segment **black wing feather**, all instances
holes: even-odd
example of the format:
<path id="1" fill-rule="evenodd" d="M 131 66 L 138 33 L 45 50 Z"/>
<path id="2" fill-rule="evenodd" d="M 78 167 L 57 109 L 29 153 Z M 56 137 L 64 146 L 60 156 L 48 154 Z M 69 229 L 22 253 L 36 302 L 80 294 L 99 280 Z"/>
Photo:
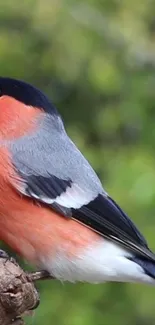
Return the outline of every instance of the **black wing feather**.
<path id="1" fill-rule="evenodd" d="M 44 198 L 51 199 L 55 199 L 59 196 L 66 191 L 66 189 L 72 185 L 72 181 L 70 180 L 66 180 L 60 179 L 53 175 L 49 175 L 48 177 L 42 176 L 38 176 L 34 175 L 26 176 L 22 173 L 18 171 L 18 172 L 26 184 L 25 194 L 34 199 L 36 199 L 47 205 L 51 208 L 52 207 L 53 209 L 61 214 L 66 217 L 71 217 L 72 215 L 71 209 L 61 205 L 54 202 L 51 204 L 44 201 Z"/>
<path id="2" fill-rule="evenodd" d="M 37 175 L 26 176 L 26 178 L 24 174 L 25 181 L 26 179 L 26 184 L 28 185 L 26 190 L 27 194 L 30 194 L 32 192 L 38 196 L 46 196 L 51 199 L 54 199 L 64 193 L 68 187 L 71 187 L 72 181 L 70 180 L 66 180 L 60 179 L 53 175 L 50 175 L 46 177 L 44 176 L 35 176 Z M 21 175 L 22 177 L 23 179 L 23 175 Z"/>
<path id="3" fill-rule="evenodd" d="M 83 206 L 79 209 L 72 209 L 74 218 L 104 236 L 127 247 L 127 248 L 137 252 L 141 255 L 147 256 L 148 258 L 155 260 L 154 254 L 150 252 L 147 243 L 145 239 L 133 223 L 128 217 L 115 202 L 114 200 L 107 196 L 102 196 L 104 195 L 99 194 L 97 198 L 89 203 L 88 205 Z"/>

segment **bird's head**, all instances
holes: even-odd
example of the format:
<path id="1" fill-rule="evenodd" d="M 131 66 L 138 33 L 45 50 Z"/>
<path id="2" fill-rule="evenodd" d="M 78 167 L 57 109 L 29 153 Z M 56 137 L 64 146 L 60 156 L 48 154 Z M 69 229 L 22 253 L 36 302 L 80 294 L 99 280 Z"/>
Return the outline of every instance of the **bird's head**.
<path id="1" fill-rule="evenodd" d="M 11 130 L 18 129 L 18 134 L 20 133 L 19 129 L 23 127 L 23 122 L 30 126 L 36 118 L 37 118 L 41 115 L 48 115 L 52 117 L 57 125 L 57 118 L 59 115 L 55 107 L 50 101 L 40 90 L 29 84 L 23 81 L 5 77 L 0 77 L 0 127 L 1 131 L 6 137 L 6 133 L 10 135 Z"/>

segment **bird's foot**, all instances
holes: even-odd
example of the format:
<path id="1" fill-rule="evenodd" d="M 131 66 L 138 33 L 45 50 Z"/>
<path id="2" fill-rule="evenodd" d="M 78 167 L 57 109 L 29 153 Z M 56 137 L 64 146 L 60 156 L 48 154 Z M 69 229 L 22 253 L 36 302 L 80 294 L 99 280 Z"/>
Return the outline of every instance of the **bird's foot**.
<path id="1" fill-rule="evenodd" d="M 0 249 L 0 258 L 4 258 L 7 259 L 9 258 L 9 256 L 4 250 Z"/>
<path id="2" fill-rule="evenodd" d="M 10 256 L 9 255 L 7 252 L 1 249 L 0 250 L 0 258 L 1 258 L 5 259 L 5 263 L 7 263 L 9 261 L 16 265 L 18 265 L 18 264 L 15 259 L 16 258 L 14 258 Z"/>
<path id="3" fill-rule="evenodd" d="M 36 282 L 34 281 L 43 280 L 50 279 L 54 279 L 54 277 L 52 277 L 48 271 L 40 270 L 41 271 L 37 271 L 29 273 L 28 274 L 28 275 L 31 281 Z"/>

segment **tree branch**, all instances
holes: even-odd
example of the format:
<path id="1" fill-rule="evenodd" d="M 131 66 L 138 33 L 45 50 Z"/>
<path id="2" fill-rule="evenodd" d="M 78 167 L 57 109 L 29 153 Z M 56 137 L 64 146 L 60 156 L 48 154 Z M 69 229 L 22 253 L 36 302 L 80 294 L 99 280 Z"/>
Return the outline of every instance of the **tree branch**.
<path id="1" fill-rule="evenodd" d="M 24 272 L 15 261 L 14 259 L 6 258 L 0 258 L 0 325 L 19 325 L 24 324 L 22 319 L 22 315 L 26 312 L 36 308 L 39 304 L 39 295 L 35 287 L 33 282 L 39 279 L 48 277 L 47 273 L 42 271 L 29 274 Z"/>

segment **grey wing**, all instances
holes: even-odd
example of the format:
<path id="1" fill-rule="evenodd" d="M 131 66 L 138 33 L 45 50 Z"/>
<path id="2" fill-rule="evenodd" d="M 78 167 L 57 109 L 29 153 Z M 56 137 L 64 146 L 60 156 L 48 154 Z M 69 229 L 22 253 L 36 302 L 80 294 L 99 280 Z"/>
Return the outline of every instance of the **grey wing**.
<path id="1" fill-rule="evenodd" d="M 46 120 L 46 125 L 38 130 L 35 134 L 18 139 L 10 144 L 10 150 L 12 154 L 12 160 L 14 167 L 21 179 L 20 183 L 14 182 L 20 191 L 24 194 L 35 198 L 50 205 L 58 205 L 66 207 L 67 209 L 74 208 L 78 208 L 94 199 L 98 194 L 104 192 L 101 184 L 96 174 L 87 161 L 69 138 L 64 130 L 53 130 L 52 135 Z"/>

